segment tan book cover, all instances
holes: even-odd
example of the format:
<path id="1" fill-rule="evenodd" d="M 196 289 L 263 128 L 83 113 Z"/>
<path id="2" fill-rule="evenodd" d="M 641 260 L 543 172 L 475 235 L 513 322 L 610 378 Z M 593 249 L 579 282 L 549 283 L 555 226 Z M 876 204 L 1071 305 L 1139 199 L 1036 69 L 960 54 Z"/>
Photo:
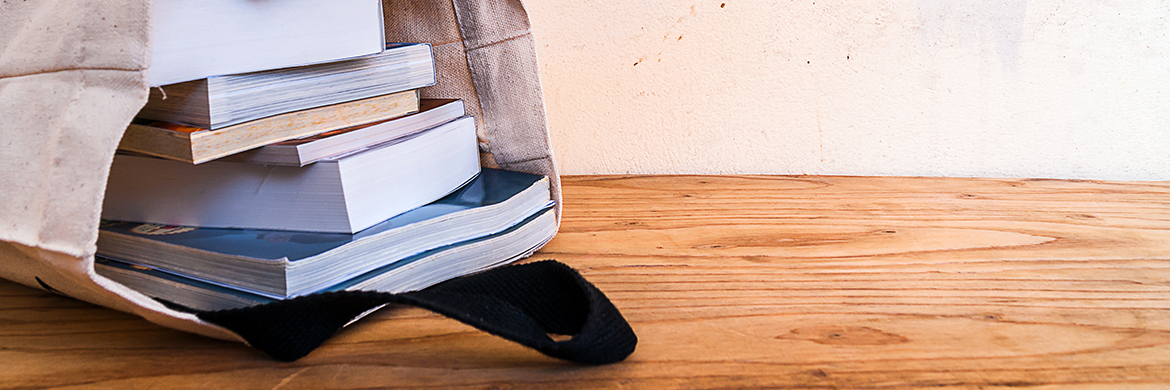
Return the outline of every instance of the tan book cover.
<path id="1" fill-rule="evenodd" d="M 272 116 L 214 130 L 166 122 L 134 122 L 127 128 L 117 149 L 197 164 L 278 142 L 305 137 L 397 117 L 418 112 L 420 99 L 417 90 L 412 90 Z"/>

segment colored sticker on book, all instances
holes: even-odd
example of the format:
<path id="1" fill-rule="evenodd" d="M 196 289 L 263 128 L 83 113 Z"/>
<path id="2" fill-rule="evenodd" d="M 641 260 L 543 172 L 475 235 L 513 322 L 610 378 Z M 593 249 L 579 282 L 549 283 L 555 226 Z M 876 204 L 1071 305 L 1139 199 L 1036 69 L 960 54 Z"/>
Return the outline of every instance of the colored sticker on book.
<path id="1" fill-rule="evenodd" d="M 126 223 L 122 221 L 108 220 L 103 220 L 105 219 L 101 220 L 100 219 L 99 228 L 101 228 L 115 226 L 120 225 Z"/>
<path id="2" fill-rule="evenodd" d="M 154 122 L 147 124 L 147 126 L 159 128 L 188 134 L 202 131 L 207 130 L 204 128 L 168 122 Z"/>
<path id="3" fill-rule="evenodd" d="M 197 228 L 193 227 L 154 224 L 143 224 L 132 229 L 131 232 L 144 235 L 169 235 L 182 233 L 192 231 Z"/>

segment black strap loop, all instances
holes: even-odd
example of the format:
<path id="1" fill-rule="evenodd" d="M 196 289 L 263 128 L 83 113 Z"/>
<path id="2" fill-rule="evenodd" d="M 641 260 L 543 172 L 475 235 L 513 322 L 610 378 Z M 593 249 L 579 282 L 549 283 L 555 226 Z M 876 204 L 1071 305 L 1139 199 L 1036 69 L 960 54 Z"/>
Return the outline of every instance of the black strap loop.
<path id="1" fill-rule="evenodd" d="M 637 342 L 635 333 L 621 314 L 605 295 L 573 269 L 559 262 L 549 260 L 498 268 L 454 279 L 420 291 L 398 294 L 356 291 L 315 294 L 246 308 L 206 312 L 194 311 L 199 318 L 236 332 L 252 346 L 281 361 L 293 361 L 305 356 L 323 343 L 339 329 L 364 312 L 387 303 L 402 304 L 424 308 L 536 350 L 551 357 L 586 364 L 606 364 L 621 361 L 634 352 Z M 556 341 L 549 334 L 571 335 L 572 339 Z"/>

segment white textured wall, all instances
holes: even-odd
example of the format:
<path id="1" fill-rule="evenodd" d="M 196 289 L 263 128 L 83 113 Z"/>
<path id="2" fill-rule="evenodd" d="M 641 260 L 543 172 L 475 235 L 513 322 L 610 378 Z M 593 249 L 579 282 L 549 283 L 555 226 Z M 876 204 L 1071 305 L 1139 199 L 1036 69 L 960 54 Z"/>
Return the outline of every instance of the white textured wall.
<path id="1" fill-rule="evenodd" d="M 855 0 L 851 1 L 797 0 L 639 0 L 635 1 L 529 0 L 527 4 L 536 31 L 555 152 L 565 174 L 618 173 L 751 173 L 1023 177 L 1170 180 L 1170 0 Z"/>

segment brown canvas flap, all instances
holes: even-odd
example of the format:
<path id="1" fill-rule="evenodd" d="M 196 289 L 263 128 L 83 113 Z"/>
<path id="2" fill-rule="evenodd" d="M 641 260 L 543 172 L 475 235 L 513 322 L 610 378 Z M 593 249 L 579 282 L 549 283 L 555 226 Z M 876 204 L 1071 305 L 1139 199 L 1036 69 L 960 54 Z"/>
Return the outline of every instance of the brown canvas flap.
<path id="1" fill-rule="evenodd" d="M 0 189 L 0 277 L 142 316 L 162 325 L 224 339 L 241 340 L 237 335 L 186 314 L 172 311 L 149 298 L 94 273 L 93 259 L 108 168 L 122 132 L 146 101 L 151 0 L 28 0 L 0 2 Z M 559 182 L 550 151 L 534 45 L 526 14 L 520 0 L 385 0 L 384 5 L 388 41 L 433 43 L 441 81 L 422 93 L 427 97 L 463 98 L 480 126 L 484 165 L 552 176 L 555 198 L 560 201 Z"/>
<path id="2" fill-rule="evenodd" d="M 424 42 L 432 44 L 439 80 L 436 86 L 422 90 L 423 98 L 459 98 L 465 101 L 470 115 L 476 116 L 484 165 L 550 176 L 553 186 L 553 196 L 557 203 L 558 221 L 560 212 L 560 183 L 551 151 L 534 40 L 527 14 L 520 0 L 454 1 L 419 0 L 385 0 L 383 6 L 386 13 L 385 25 L 387 42 Z"/>

